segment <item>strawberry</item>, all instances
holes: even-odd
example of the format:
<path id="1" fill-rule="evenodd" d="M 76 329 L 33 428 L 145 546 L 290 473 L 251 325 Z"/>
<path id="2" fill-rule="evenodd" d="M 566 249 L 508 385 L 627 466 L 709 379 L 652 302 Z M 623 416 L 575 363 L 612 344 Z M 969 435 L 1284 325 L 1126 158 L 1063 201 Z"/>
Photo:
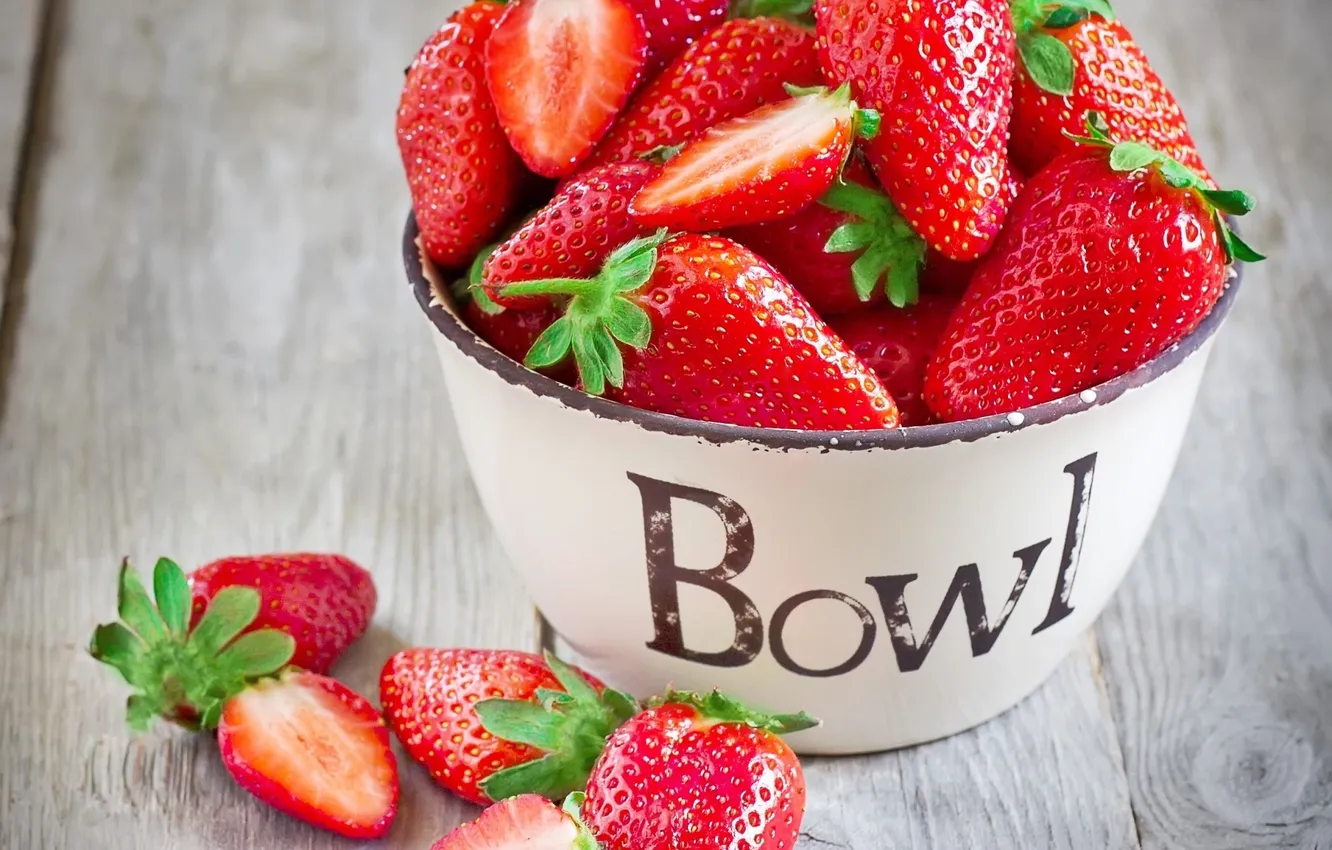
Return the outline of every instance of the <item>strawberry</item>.
<path id="1" fill-rule="evenodd" d="M 935 250 L 928 250 L 919 277 L 920 288 L 925 291 L 960 294 L 966 290 L 976 269 L 980 265 L 980 260 L 961 262 L 953 260 Z M 1020 193 L 1024 184 L 1024 179 L 1014 170 L 1005 185 L 1005 203 L 1010 206 Z"/>
<path id="2" fill-rule="evenodd" d="M 730 0 L 631 0 L 631 4 L 644 21 L 648 46 L 647 77 L 653 77 L 689 45 L 721 23 L 727 15 Z"/>
<path id="3" fill-rule="evenodd" d="M 474 821 L 462 825 L 432 845 L 431 850 L 559 850 L 599 850 L 597 843 L 581 820 L 581 807 L 585 795 L 574 793 L 567 799 L 563 811 L 539 795 L 527 794 L 509 798 L 488 808 Z"/>
<path id="4" fill-rule="evenodd" d="M 954 295 L 922 294 L 917 304 L 903 308 L 885 306 L 836 317 L 830 320 L 833 329 L 866 365 L 873 369 L 897 404 L 903 426 L 927 425 L 934 420 L 923 398 L 926 368 L 936 350 L 958 301 Z"/>
<path id="5" fill-rule="evenodd" d="M 761 106 L 787 99 L 786 83 L 805 88 L 823 83 L 813 34 L 793 24 L 772 17 L 729 20 L 695 42 L 634 97 L 590 158 L 588 165 L 631 160 L 663 147 L 674 147 L 691 140 L 713 125 L 751 112 Z"/>
<path id="6" fill-rule="evenodd" d="M 423 765 L 442 786 L 466 800 L 483 805 L 526 790 L 557 799 L 581 788 L 607 736 L 637 709 L 633 700 L 555 658 L 514 651 L 459 649 L 411 649 L 394 654 L 383 668 L 380 680 L 380 699 L 393 730 L 411 757 Z"/>
<path id="7" fill-rule="evenodd" d="M 602 137 L 644 77 L 648 58 L 648 42 L 644 22 L 628 0 L 512 0 L 486 48 L 486 75 L 501 123 L 513 148 L 533 172 L 554 179 L 574 173 Z"/>
<path id="8" fill-rule="evenodd" d="M 1189 131 L 1181 109 L 1125 26 L 1115 19 L 1108 0 L 1012 0 L 1021 60 L 1015 78 L 1011 151 L 1017 165 L 1033 175 L 1060 154 L 1076 151 L 1078 143 L 1069 136 L 1081 133 L 1088 111 L 1100 112 L 1115 137 L 1144 143 L 1171 157 L 1212 183 Z"/>
<path id="9" fill-rule="evenodd" d="M 790 91 L 793 97 L 710 128 L 667 162 L 661 174 L 646 185 L 632 202 L 629 211 L 640 224 L 650 227 L 668 226 L 697 232 L 774 220 L 804 208 L 825 193 L 837 181 L 857 136 L 874 137 L 878 127 L 878 114 L 860 110 L 851 99 L 849 85 L 832 92 L 822 88 Z"/>
<path id="10" fill-rule="evenodd" d="M 487 295 L 498 305 L 517 308 L 549 308 L 549 298 L 508 299 L 500 293 L 506 284 L 535 279 L 593 276 L 612 250 L 631 239 L 652 232 L 629 215 L 630 200 L 653 178 L 660 173 L 660 167 L 647 162 L 637 161 L 593 168 L 567 181 L 550 203 L 509 237 L 486 261 L 481 279 Z"/>
<path id="11" fill-rule="evenodd" d="M 806 788 L 799 760 L 779 736 L 819 725 L 806 715 L 771 716 L 752 711 L 718 692 L 703 695 L 673 692 L 614 732 L 590 778 L 582 817 L 605 850 L 716 850 L 720 848 L 795 848 L 805 806 Z"/>
<path id="12" fill-rule="evenodd" d="M 226 701 L 216 735 L 224 766 L 240 786 L 270 806 L 314 826 L 354 839 L 373 839 L 385 836 L 396 814 L 399 792 L 397 769 L 387 730 L 376 709 L 364 698 L 332 679 L 305 671 L 290 671 L 275 679 L 264 679 Z"/>
<path id="13" fill-rule="evenodd" d="M 850 158 L 842 179 L 817 202 L 794 214 L 771 222 L 734 228 L 725 234 L 756 252 L 775 267 L 808 301 L 823 318 L 861 309 L 884 299 L 885 291 L 898 307 L 914 301 L 924 245 L 885 197 L 860 159 Z"/>
<path id="14" fill-rule="evenodd" d="M 525 361 L 534 368 L 560 363 L 572 352 L 584 391 L 640 408 L 700 420 L 769 428 L 841 430 L 892 428 L 898 424 L 897 409 L 870 369 L 856 358 L 783 277 L 753 252 L 726 238 L 687 234 L 667 240 L 665 232 L 630 242 L 613 253 L 597 277 L 587 280 L 549 280 L 513 284 L 505 290 L 512 295 L 569 296 L 564 315 L 539 338 Z"/>
<path id="15" fill-rule="evenodd" d="M 461 268 L 494 236 L 518 202 L 528 179 L 520 160 L 509 148 L 484 81 L 484 49 L 505 7 L 489 0 L 470 4 L 450 17 L 449 22 L 425 43 L 408 70 L 397 115 L 397 138 L 424 247 L 431 259 L 444 268 Z"/>
<path id="16" fill-rule="evenodd" d="M 89 649 L 94 657 L 116 668 L 137 691 L 128 701 L 130 726 L 143 730 L 156 715 L 193 730 L 215 728 L 224 702 L 258 677 L 272 673 L 290 663 L 322 674 L 367 628 L 376 604 L 376 591 L 367 572 L 343 556 L 298 554 L 225 558 L 202 567 L 187 579 L 180 567 L 164 557 L 157 562 L 153 577 L 155 604 L 126 559 L 120 572 L 118 606 L 122 622 L 98 626 Z"/>
<path id="17" fill-rule="evenodd" d="M 1015 38 L 1006 0 L 814 0 L 821 59 L 830 82 L 851 84 L 858 103 L 881 112 L 882 132 L 865 146 L 868 157 L 891 200 L 932 249 L 963 262 L 985 255 L 999 233 L 1008 209 L 1002 198 L 1010 169 L 1007 153 Z"/>
<path id="18" fill-rule="evenodd" d="M 1226 285 L 1228 267 L 1235 259 L 1252 262 L 1263 259 L 1231 232 L 1221 214 L 1243 215 L 1254 206 L 1246 193 L 1214 191 L 1200 177 L 1164 155 L 1138 142 L 1111 143 L 1092 118 L 1091 148 L 1060 157 L 1028 183 L 998 244 L 977 270 L 927 373 L 927 403 L 940 420 L 951 421 L 1013 411 L 1080 392 L 1149 362 L 1192 331 L 1211 310 Z"/>

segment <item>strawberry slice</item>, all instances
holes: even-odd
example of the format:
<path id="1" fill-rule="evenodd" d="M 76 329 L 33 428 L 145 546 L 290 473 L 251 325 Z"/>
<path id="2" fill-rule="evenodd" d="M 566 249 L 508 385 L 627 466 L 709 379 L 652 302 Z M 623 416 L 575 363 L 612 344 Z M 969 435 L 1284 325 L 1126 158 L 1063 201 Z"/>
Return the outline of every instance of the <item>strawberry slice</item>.
<path id="1" fill-rule="evenodd" d="M 399 791 L 396 762 L 390 748 L 389 733 L 379 714 L 367 700 L 334 680 L 310 672 L 292 671 L 279 678 L 262 680 L 229 700 L 224 708 L 218 730 L 218 742 L 224 764 L 237 783 L 268 805 L 313 825 L 350 838 L 370 839 L 384 836 L 396 813 Z"/>
<path id="2" fill-rule="evenodd" d="M 464 824 L 435 843 L 430 850 L 597 850 L 599 845 L 581 821 L 579 813 L 584 801 L 584 794 L 574 794 L 566 801 L 564 812 L 540 795 L 527 794 L 509 798 L 488 808 L 474 821 Z"/>
<path id="3" fill-rule="evenodd" d="M 532 171 L 552 179 L 572 174 L 600 140 L 644 77 L 649 50 L 644 21 L 625 0 L 515 0 L 508 8 L 487 45 L 487 80 L 500 122 L 512 146 Z"/>
<path id="4" fill-rule="evenodd" d="M 859 109 L 851 99 L 849 84 L 835 90 L 789 88 L 793 97 L 715 126 L 685 147 L 667 163 L 661 175 L 644 187 L 631 204 L 630 213 L 645 227 L 671 227 L 699 232 L 775 220 L 804 208 L 824 194 L 836 182 L 857 137 L 872 138 L 878 130 L 878 113 Z"/>

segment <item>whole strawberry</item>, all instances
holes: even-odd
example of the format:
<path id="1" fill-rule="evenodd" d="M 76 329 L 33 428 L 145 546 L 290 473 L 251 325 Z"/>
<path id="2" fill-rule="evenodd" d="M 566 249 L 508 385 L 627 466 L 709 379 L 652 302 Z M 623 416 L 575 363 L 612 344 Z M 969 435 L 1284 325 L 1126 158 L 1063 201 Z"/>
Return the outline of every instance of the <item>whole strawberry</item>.
<path id="1" fill-rule="evenodd" d="M 954 296 L 924 293 L 916 304 L 903 308 L 889 305 L 836 317 L 830 320 L 833 329 L 846 343 L 878 376 L 897 404 L 903 426 L 928 425 L 934 420 L 925 401 L 924 390 L 926 370 L 940 343 L 958 299 Z"/>
<path id="2" fill-rule="evenodd" d="M 813 311 L 806 300 L 770 265 L 736 242 L 724 238 L 687 234 L 668 239 L 663 231 L 650 238 L 634 240 L 613 253 L 597 277 L 585 280 L 550 280 L 514 284 L 506 289 L 509 294 L 568 298 L 564 315 L 541 336 L 526 359 L 534 369 L 562 362 L 572 353 L 584 391 L 633 406 L 692 419 L 766 428 L 832 430 L 891 428 L 899 424 L 896 407 L 877 379 Z"/>
<path id="3" fill-rule="evenodd" d="M 730 0 L 632 0 L 632 4 L 644 21 L 648 46 L 647 77 L 653 77 L 666 65 L 677 57 L 686 47 L 721 23 L 727 15 Z"/>
<path id="4" fill-rule="evenodd" d="M 706 695 L 671 693 L 621 727 L 611 737 L 588 782 L 582 817 L 604 850 L 716 850 L 720 848 L 795 848 L 805 808 L 806 787 L 799 760 L 779 736 L 819 725 L 806 715 L 771 716 L 756 712 L 715 691 Z"/>
<path id="5" fill-rule="evenodd" d="M 923 242 L 897 212 L 858 157 L 849 160 L 842 177 L 819 201 L 792 215 L 770 222 L 734 228 L 724 234 L 749 248 L 773 265 L 808 301 L 819 315 L 825 318 L 860 310 L 888 298 L 899 307 L 917 300 L 917 276 L 925 250 Z"/>
<path id="6" fill-rule="evenodd" d="M 98 626 L 90 646 L 92 656 L 116 668 L 136 691 L 128 704 L 130 726 L 143 730 L 157 715 L 190 729 L 215 729 L 224 702 L 253 681 L 291 664 L 322 674 L 367 628 L 376 604 L 376 592 L 368 573 L 345 557 L 329 555 L 294 554 L 226 558 L 204 566 L 189 577 L 170 559 L 158 559 L 153 576 L 155 604 L 126 559 L 119 578 L 118 608 L 122 622 Z"/>
<path id="7" fill-rule="evenodd" d="M 409 649 L 391 656 L 380 674 L 380 700 L 390 724 L 409 755 L 424 766 L 442 786 L 466 800 L 482 805 L 524 792 L 538 793 L 555 800 L 581 788 L 608 735 L 637 709 L 633 700 L 549 655 L 545 657 L 517 651 L 461 649 Z"/>
<path id="8" fill-rule="evenodd" d="M 760 106 L 787 99 L 786 84 L 809 87 L 822 84 L 814 34 L 794 24 L 773 17 L 729 20 L 696 41 L 633 98 L 588 161 L 588 165 L 632 160 L 662 147 L 674 147 L 692 139 L 715 124 L 752 112 Z"/>
<path id="9" fill-rule="evenodd" d="M 567 798 L 562 810 L 540 795 L 525 794 L 508 798 L 487 808 L 477 819 L 460 826 L 432 845 L 431 850 L 568 850 L 600 850 L 596 841 L 581 820 L 581 811 L 584 795 L 576 792 Z"/>
<path id="10" fill-rule="evenodd" d="M 424 44 L 407 73 L 397 115 L 397 139 L 424 248 L 432 260 L 446 269 L 464 267 L 479 249 L 492 240 L 516 205 L 529 177 L 516 154 L 509 148 L 484 79 L 484 49 L 505 7 L 501 3 L 484 0 L 468 5 L 450 17 L 449 22 Z"/>
<path id="11" fill-rule="evenodd" d="M 1125 26 L 1115 18 L 1107 0 L 1012 0 L 1020 57 L 1014 84 L 1013 130 L 1010 150 L 1018 167 L 1033 175 L 1059 155 L 1075 151 L 1078 144 L 1072 137 L 1082 133 L 1088 111 L 1100 112 L 1114 137 L 1146 144 L 1170 156 L 1212 184 L 1181 109 Z"/>
<path id="12" fill-rule="evenodd" d="M 1016 204 L 1002 239 L 978 269 L 927 372 L 926 400 L 938 419 L 952 421 L 1008 412 L 1078 393 L 1147 363 L 1194 330 L 1211 310 L 1226 285 L 1228 267 L 1234 260 L 1255 261 L 1263 259 L 1229 230 L 1222 214 L 1243 215 L 1254 203 L 1245 193 L 1216 191 L 1181 164 L 1138 142 L 1112 143 L 1095 128 L 1088 150 L 1060 157 L 1029 182 Z"/>
<path id="13" fill-rule="evenodd" d="M 999 233 L 1007 213 L 1003 190 L 1009 178 L 1008 143 L 1015 36 L 1006 0 L 814 0 L 824 73 L 835 83 L 851 83 L 856 101 L 881 113 L 883 131 L 866 145 L 867 157 L 894 204 L 930 247 L 959 262 L 985 255 Z"/>

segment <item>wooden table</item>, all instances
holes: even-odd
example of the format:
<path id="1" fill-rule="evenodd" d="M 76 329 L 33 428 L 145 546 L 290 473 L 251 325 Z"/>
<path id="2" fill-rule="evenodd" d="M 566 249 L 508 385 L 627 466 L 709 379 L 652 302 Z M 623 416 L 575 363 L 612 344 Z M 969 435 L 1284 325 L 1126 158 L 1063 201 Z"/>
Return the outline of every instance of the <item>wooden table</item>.
<path id="1" fill-rule="evenodd" d="M 167 553 L 190 565 L 227 552 L 306 548 L 343 550 L 373 568 L 382 594 L 376 625 L 339 672 L 371 694 L 381 661 L 404 644 L 537 647 L 541 629 L 493 538 L 460 458 L 444 390 L 422 320 L 398 268 L 398 234 L 407 202 L 391 125 L 402 68 L 456 0 L 216 0 L 0 0 L 0 200 L 9 212 L 0 223 L 0 848 L 300 848 L 344 845 L 257 805 L 228 781 L 210 741 L 163 729 L 134 739 L 120 723 L 124 687 L 83 652 L 91 627 L 114 612 L 114 568 L 126 552 L 143 563 Z M 1324 0 L 1119 0 L 1117 6 L 1180 95 L 1214 171 L 1262 199 L 1245 233 L 1274 258 L 1253 271 L 1215 356 L 1169 498 L 1133 573 L 1085 645 L 1033 698 L 979 730 L 904 753 L 808 763 L 810 802 L 802 848 L 1332 848 L 1332 253 L 1332 4 Z M 422 848 L 471 812 L 410 766 L 391 847 Z"/>

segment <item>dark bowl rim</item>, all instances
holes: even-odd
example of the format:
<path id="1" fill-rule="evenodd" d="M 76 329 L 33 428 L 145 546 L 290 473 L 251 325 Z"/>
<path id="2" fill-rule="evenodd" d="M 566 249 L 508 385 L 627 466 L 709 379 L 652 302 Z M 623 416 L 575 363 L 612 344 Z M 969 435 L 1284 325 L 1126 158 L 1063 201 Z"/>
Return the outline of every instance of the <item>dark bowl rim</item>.
<path id="1" fill-rule="evenodd" d="M 633 424 L 646 430 L 717 444 L 740 442 L 775 450 L 821 449 L 825 451 L 926 448 L 952 443 L 968 442 L 1050 423 L 1113 401 L 1130 390 L 1143 387 L 1178 367 L 1214 336 L 1230 313 L 1243 277 L 1243 263 L 1236 262 L 1233 274 L 1215 307 L 1194 331 L 1151 361 L 1130 372 L 1081 393 L 1016 411 L 959 422 L 889 429 L 850 431 L 804 431 L 771 429 L 707 422 L 639 409 L 602 398 L 591 396 L 533 371 L 494 349 L 473 332 L 452 309 L 446 309 L 434 298 L 434 290 L 423 269 L 415 215 L 409 211 L 402 244 L 405 269 L 417 301 L 438 331 L 461 352 L 509 384 L 603 419 Z"/>

